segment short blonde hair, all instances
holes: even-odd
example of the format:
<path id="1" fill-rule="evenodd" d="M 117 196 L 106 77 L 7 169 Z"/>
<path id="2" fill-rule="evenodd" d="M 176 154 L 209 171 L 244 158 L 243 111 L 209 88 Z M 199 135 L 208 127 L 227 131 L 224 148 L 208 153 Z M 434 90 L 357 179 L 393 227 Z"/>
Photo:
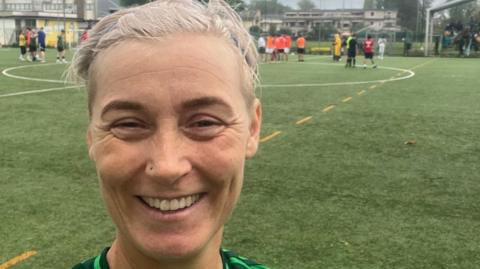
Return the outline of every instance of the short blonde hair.
<path id="1" fill-rule="evenodd" d="M 245 29 L 239 16 L 224 0 L 211 0 L 207 3 L 196 0 L 159 0 L 140 6 L 121 10 L 102 19 L 89 32 L 89 39 L 82 44 L 74 56 L 68 74 L 69 80 L 79 83 L 84 82 L 88 90 L 89 108 L 90 113 L 95 92 L 91 82 L 91 71 L 98 54 L 105 50 L 126 40 L 160 39 L 177 33 L 208 33 L 224 38 L 232 47 L 241 60 L 242 68 L 242 78 L 244 82 L 243 94 L 249 107 L 255 98 L 255 90 L 258 80 L 257 52 L 251 36 Z"/>

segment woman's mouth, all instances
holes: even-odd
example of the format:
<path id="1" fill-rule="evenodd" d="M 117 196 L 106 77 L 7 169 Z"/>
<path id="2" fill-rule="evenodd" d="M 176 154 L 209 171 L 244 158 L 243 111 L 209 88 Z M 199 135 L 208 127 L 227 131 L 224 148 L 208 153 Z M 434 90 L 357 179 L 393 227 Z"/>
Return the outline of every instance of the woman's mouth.
<path id="1" fill-rule="evenodd" d="M 139 197 L 142 201 L 150 207 L 158 210 L 165 213 L 169 213 L 170 212 L 188 208 L 190 207 L 200 200 L 203 194 L 192 194 L 194 195 L 185 196 L 172 199 L 168 199 L 148 197 L 143 196 Z"/>

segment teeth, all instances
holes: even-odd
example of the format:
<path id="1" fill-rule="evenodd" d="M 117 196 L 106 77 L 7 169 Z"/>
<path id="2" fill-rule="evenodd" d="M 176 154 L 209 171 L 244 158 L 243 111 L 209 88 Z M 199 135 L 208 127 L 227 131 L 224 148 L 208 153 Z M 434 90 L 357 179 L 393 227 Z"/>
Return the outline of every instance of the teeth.
<path id="1" fill-rule="evenodd" d="M 197 202 L 200 198 L 200 194 L 195 194 L 193 195 L 169 200 L 147 197 L 142 197 L 142 200 L 148 204 L 151 207 L 158 209 L 162 211 L 173 211 L 190 207 L 192 205 Z"/>
<path id="2" fill-rule="evenodd" d="M 169 210 L 169 202 L 166 200 L 162 200 L 159 207 L 157 207 L 155 208 L 159 208 L 164 211 Z"/>
<path id="3" fill-rule="evenodd" d="M 179 208 L 185 208 L 185 198 L 181 198 L 179 202 Z"/>

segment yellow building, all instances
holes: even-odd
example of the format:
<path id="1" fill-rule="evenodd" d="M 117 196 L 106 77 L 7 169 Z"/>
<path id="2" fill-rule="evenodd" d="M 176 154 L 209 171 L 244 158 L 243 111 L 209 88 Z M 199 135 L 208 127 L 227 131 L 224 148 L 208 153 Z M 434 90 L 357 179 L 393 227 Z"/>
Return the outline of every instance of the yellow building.
<path id="1" fill-rule="evenodd" d="M 57 38 L 62 29 L 65 29 L 67 44 L 74 44 L 78 42 L 81 31 L 94 23 L 97 19 L 96 8 L 96 0 L 0 0 L 0 43 L 8 45 L 16 44 L 18 39 L 18 33 L 28 27 L 39 29 L 43 27 L 46 34 L 46 46 L 55 46 Z"/>
<path id="2" fill-rule="evenodd" d="M 77 21 L 71 20 L 66 21 L 53 19 L 53 20 L 44 19 L 40 19 L 36 21 L 36 28 L 39 29 L 43 27 L 46 34 L 46 45 L 52 47 L 56 46 L 57 36 L 61 34 L 61 30 L 66 26 L 66 44 L 70 44 L 78 42 L 78 34 L 80 30 L 78 26 L 80 25 Z"/>

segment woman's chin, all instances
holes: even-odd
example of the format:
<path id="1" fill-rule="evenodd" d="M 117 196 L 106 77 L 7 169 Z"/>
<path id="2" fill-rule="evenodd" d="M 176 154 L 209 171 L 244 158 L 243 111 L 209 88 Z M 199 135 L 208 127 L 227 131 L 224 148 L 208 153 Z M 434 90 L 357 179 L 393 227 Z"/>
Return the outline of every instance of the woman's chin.
<path id="1" fill-rule="evenodd" d="M 184 259 L 189 257 L 193 257 L 199 254 L 204 247 L 202 244 L 196 242 L 190 238 L 174 239 L 167 239 L 163 238 L 163 239 L 156 240 L 148 242 L 141 242 L 142 246 L 141 249 L 143 250 L 144 254 L 156 260 L 160 259 L 163 260 L 169 260 Z"/>

